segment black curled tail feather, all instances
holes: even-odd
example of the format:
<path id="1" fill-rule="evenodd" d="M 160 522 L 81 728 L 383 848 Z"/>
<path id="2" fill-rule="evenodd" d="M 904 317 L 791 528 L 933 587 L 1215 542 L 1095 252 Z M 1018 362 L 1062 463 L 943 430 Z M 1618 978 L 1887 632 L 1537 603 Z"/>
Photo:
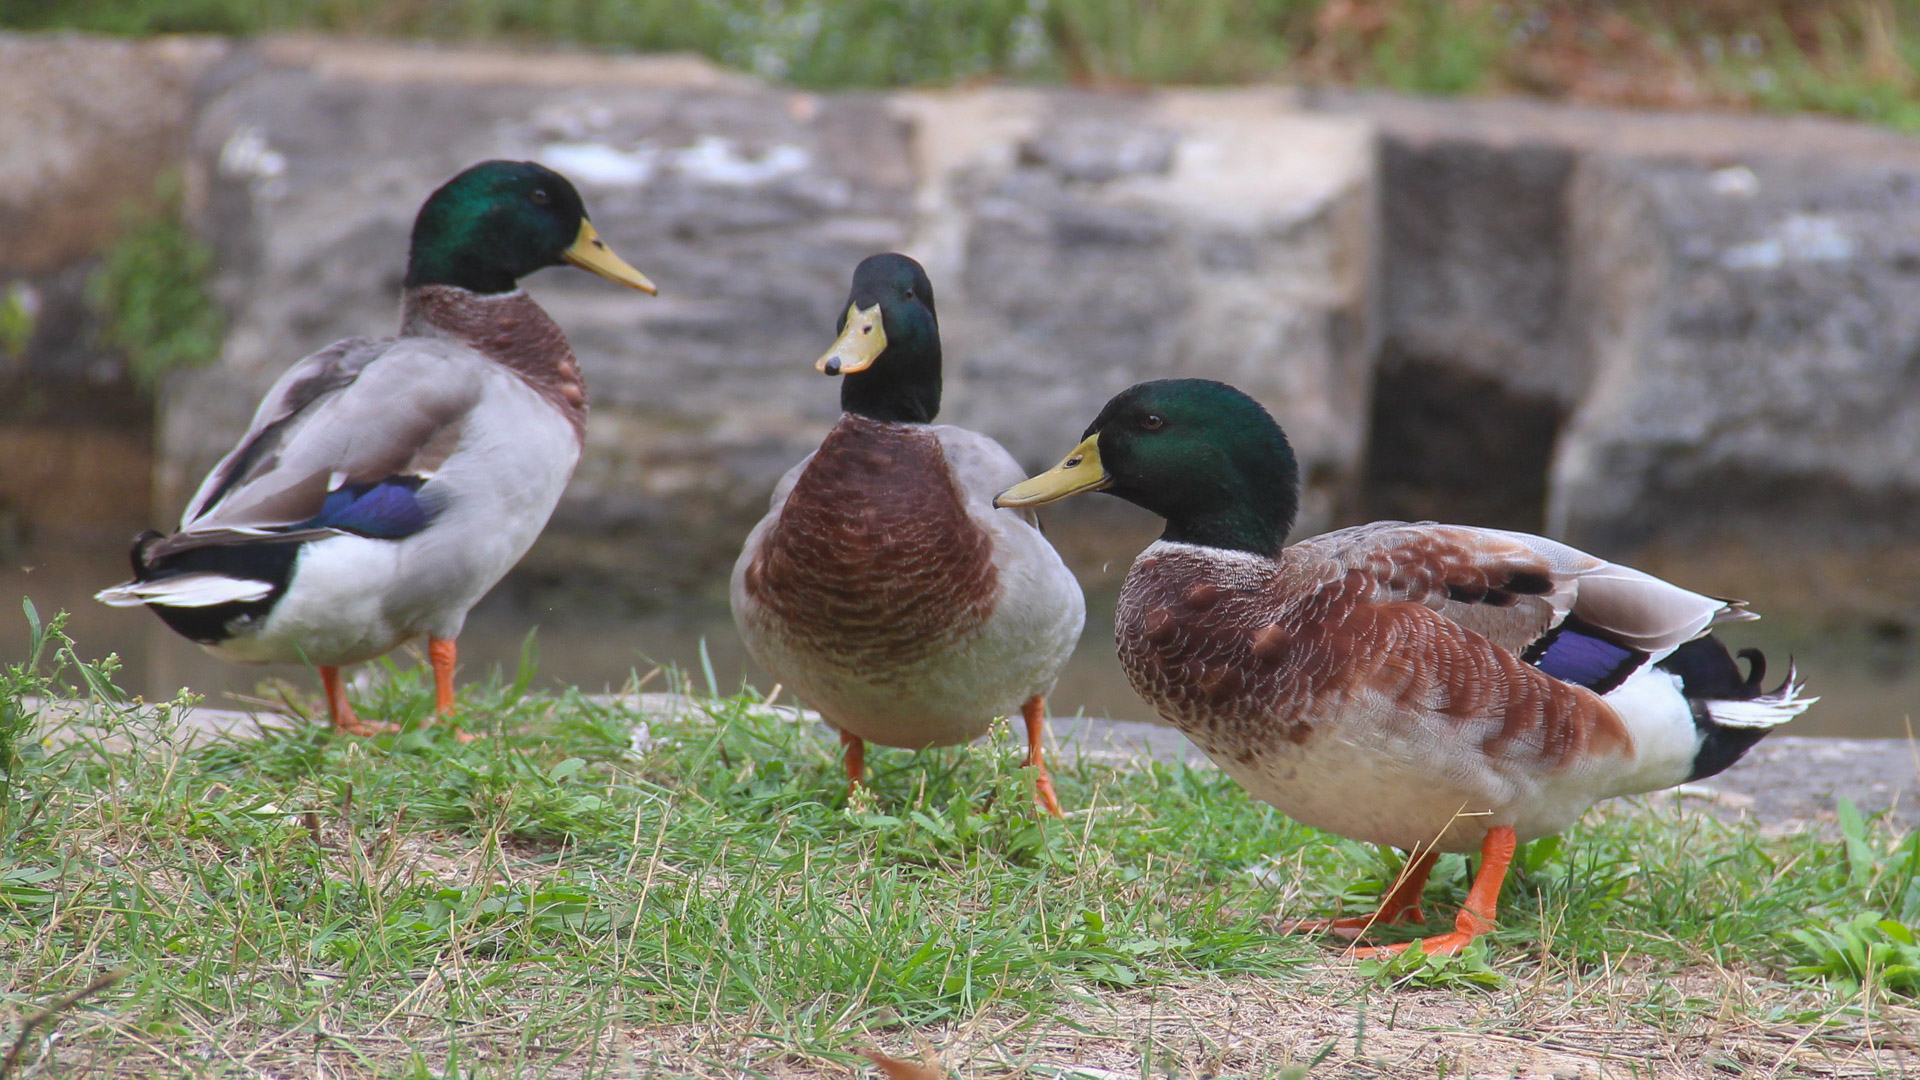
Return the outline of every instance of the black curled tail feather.
<path id="1" fill-rule="evenodd" d="M 1758 680 L 1766 667 L 1763 655 L 1757 649 L 1743 649 L 1740 656 L 1749 660 L 1749 672 L 1744 674 L 1723 643 L 1710 633 L 1682 644 L 1655 666 L 1681 677 L 1683 695 L 1691 701 L 1718 700 L 1749 700 L 1760 695 Z"/>
<path id="2" fill-rule="evenodd" d="M 134 581 L 144 582 L 151 578 L 152 572 L 146 558 L 148 550 L 156 543 L 164 538 L 164 534 L 150 528 L 145 530 L 135 537 L 129 553 Z"/>
<path id="3" fill-rule="evenodd" d="M 1723 644 L 1711 634 L 1686 642 L 1656 666 L 1679 677 L 1702 741 L 1688 781 L 1713 776 L 1733 765 L 1774 727 L 1793 718 L 1815 699 L 1803 698 L 1791 664 L 1787 678 L 1771 692 L 1764 689 L 1762 683 L 1767 667 L 1764 655 L 1758 649 L 1742 649 L 1738 655 L 1749 665 L 1745 674 Z"/>

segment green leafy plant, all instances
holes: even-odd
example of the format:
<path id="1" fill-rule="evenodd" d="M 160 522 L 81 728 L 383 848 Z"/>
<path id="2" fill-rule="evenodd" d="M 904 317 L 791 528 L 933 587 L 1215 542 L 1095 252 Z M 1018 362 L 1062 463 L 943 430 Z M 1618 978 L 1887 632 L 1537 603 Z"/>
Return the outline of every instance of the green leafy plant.
<path id="1" fill-rule="evenodd" d="M 1388 957 L 1362 960 L 1356 967 L 1360 976 L 1400 988 L 1410 987 L 1429 988 L 1453 987 L 1487 989 L 1501 987 L 1506 979 L 1489 964 L 1486 946 L 1477 940 L 1454 955 L 1429 954 L 1416 946 Z"/>
<path id="2" fill-rule="evenodd" d="M 1916 944 L 1916 928 L 1920 928 L 1920 832 L 1909 832 L 1904 838 L 1889 843 L 1850 799 L 1840 798 L 1835 814 L 1840 827 L 1844 874 L 1840 895 L 1861 905 L 1849 915 L 1812 923 L 1791 932 L 1791 937 L 1800 947 L 1802 963 L 1789 969 L 1795 975 L 1824 981 L 1850 995 L 1866 990 L 1880 990 L 1920 997 L 1920 944 Z"/>
<path id="3" fill-rule="evenodd" d="M 181 217 L 179 180 L 170 176 L 161 180 L 151 205 L 127 210 L 122 232 L 108 248 L 87 286 L 87 301 L 101 324 L 102 344 L 122 354 L 136 383 L 150 389 L 169 371 L 208 365 L 219 357 L 226 320 L 208 290 L 215 265 L 212 248 L 189 231 Z"/>
<path id="4" fill-rule="evenodd" d="M 1812 927 L 1792 931 L 1791 935 L 1812 959 L 1791 969 L 1794 974 L 1825 980 L 1851 996 L 1871 987 L 1909 996 L 1920 996 L 1920 945 L 1914 927 L 1876 913 L 1862 913 L 1830 927 Z"/>
<path id="5" fill-rule="evenodd" d="M 131 35 L 181 32 L 247 35 L 289 29 L 454 40 L 566 43 L 597 48 L 693 52 L 766 77 L 818 88 L 912 85 L 984 78 L 1115 84 L 1288 81 L 1387 86 L 1414 92 L 1453 94 L 1510 91 L 1630 105 L 1723 106 L 1822 111 L 1905 128 L 1920 125 L 1920 6 L 1903 0 L 1723 0 L 1713 3 L 1637 0 L 1607 5 L 1584 0 L 669 0 L 223 0 L 0 0 L 0 26 L 22 29 L 77 29 Z"/>
<path id="6" fill-rule="evenodd" d="M 29 646 L 27 659 L 0 667 L 0 815 L 4 815 L 10 807 L 21 763 L 23 745 L 30 742 L 42 700 L 54 684 L 53 677 L 42 669 L 50 650 L 57 654 L 63 642 L 64 614 L 56 616 L 51 624 L 43 624 L 31 599 L 22 598 L 22 609 L 29 626 Z"/>
<path id="7" fill-rule="evenodd" d="M 44 864 L 12 861 L 29 837 L 43 835 L 56 819 L 61 786 L 74 762 L 72 742 L 56 747 L 50 740 L 56 732 L 82 723 L 99 730 L 121 730 L 128 711 L 124 696 L 112 682 L 119 663 L 113 656 L 98 662 L 82 661 L 64 630 L 68 616 L 62 611 L 44 622 L 30 598 L 20 602 L 30 635 L 25 658 L 0 665 L 0 908 L 39 903 L 50 894 L 44 883 L 51 879 Z"/>
<path id="8" fill-rule="evenodd" d="M 1461 94 L 1480 89 L 1501 48 L 1502 36 L 1480 9 L 1442 0 L 1410 0 L 1392 7 L 1384 31 L 1373 50 L 1372 60 L 1380 81 L 1397 89 L 1427 94 Z"/>
<path id="9" fill-rule="evenodd" d="M 0 358 L 16 359 L 24 355 L 33 338 L 37 320 L 38 299 L 34 289 L 27 282 L 13 282 L 0 295 Z"/>

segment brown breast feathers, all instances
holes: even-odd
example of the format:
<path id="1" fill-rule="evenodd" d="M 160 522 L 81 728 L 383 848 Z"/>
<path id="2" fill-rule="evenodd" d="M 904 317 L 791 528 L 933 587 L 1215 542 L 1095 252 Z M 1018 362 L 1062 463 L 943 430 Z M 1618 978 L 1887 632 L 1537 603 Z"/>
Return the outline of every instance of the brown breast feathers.
<path id="1" fill-rule="evenodd" d="M 745 590 L 797 643 L 843 669 L 877 682 L 975 634 L 989 617 L 999 589 L 989 535 L 968 515 L 935 435 L 924 427 L 887 423 L 848 414 L 835 426 L 797 482 L 744 577 Z"/>
<path id="2" fill-rule="evenodd" d="M 1423 714 L 1453 722 L 1462 738 L 1477 738 L 1488 755 L 1557 769 L 1583 752 L 1631 745 L 1612 708 L 1587 690 L 1550 678 L 1479 634 L 1418 603 L 1377 600 L 1379 584 L 1368 570 L 1289 550 L 1278 563 L 1249 559 L 1222 575 L 1217 559 L 1175 548 L 1144 559 L 1129 576 L 1121 600 L 1116 629 L 1121 659 L 1136 690 L 1204 746 L 1248 759 L 1279 742 L 1307 743 L 1319 730 L 1350 722 L 1380 723 L 1383 702 L 1388 723 L 1410 723 Z"/>
<path id="3" fill-rule="evenodd" d="M 587 394 L 577 361 L 561 328 L 530 296 L 520 291 L 497 295 L 482 295 L 452 286 L 430 285 L 411 289 L 403 302 L 403 333 L 436 332 L 455 339 L 515 372 L 570 420 L 578 437 L 584 438 Z"/>

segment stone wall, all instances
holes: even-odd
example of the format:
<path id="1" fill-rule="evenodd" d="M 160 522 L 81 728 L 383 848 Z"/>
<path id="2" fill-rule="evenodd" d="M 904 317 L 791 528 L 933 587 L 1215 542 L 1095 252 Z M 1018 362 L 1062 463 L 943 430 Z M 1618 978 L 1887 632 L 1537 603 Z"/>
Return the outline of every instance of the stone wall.
<path id="1" fill-rule="evenodd" d="M 0 308 L 17 331 L 0 337 L 0 550 L 32 537 L 52 543 L 128 537 L 148 522 L 152 432 L 150 406 L 132 388 L 118 359 L 99 346 L 85 306 L 86 283 L 100 250 L 121 227 L 127 204 L 152 199 L 158 175 L 180 167 L 187 147 L 195 85 L 228 49 L 222 42 L 191 39 L 126 42 L 62 36 L 35 38 L 0 35 Z"/>
<path id="2" fill-rule="evenodd" d="M 168 99 L 197 227 L 216 244 L 233 331 L 219 367 L 172 378 L 159 401 L 155 519 L 171 513 L 243 426 L 257 395 L 289 362 L 338 337 L 392 325 L 409 220 L 428 190 L 484 156 L 538 157 L 574 177 L 609 240 L 663 287 L 651 300 L 569 271 L 544 272 L 527 283 L 573 337 L 594 395 L 587 454 L 553 524 L 512 582 L 522 591 L 577 590 L 639 603 L 716 591 L 775 478 L 815 442 L 837 412 L 837 384 L 812 373 L 859 257 L 898 248 L 925 261 L 937 288 L 948 359 L 945 419 L 992 433 L 1032 467 L 1057 459 L 1108 395 L 1142 377 L 1197 374 L 1242 384 L 1274 409 L 1300 449 L 1309 485 L 1303 532 L 1369 516 L 1432 517 L 1550 531 L 1610 556 L 1646 559 L 1705 587 L 1752 593 L 1757 572 L 1782 602 L 1906 621 L 1920 598 L 1920 147 L 1889 132 L 1815 119 L 1632 113 L 1509 102 L 1438 102 L 1264 88 L 1116 93 L 1005 89 L 821 95 L 774 88 L 683 58 L 617 58 L 275 39 L 244 45 L 159 43 L 185 57 Z M 1050 513 L 1049 527 L 1090 584 L 1115 581 L 1154 524 L 1116 500 L 1083 499 Z M 70 40 L 0 39 L 12 51 L 133 47 Z M 0 149 L 32 137 L 0 125 Z"/>
<path id="3" fill-rule="evenodd" d="M 517 585 L 621 592 L 636 600 L 716 590 L 777 477 L 816 443 L 838 412 L 838 384 L 814 373 L 858 259 L 891 248 L 922 256 L 936 285 L 948 361 L 943 419 L 991 433 L 1034 467 L 1057 460 L 1111 393 L 1154 374 L 1197 374 L 1236 381 L 1267 402 L 1293 433 L 1311 478 L 1305 528 L 1323 529 L 1357 503 L 1370 349 L 1365 336 L 1371 237 L 1370 124 L 1305 114 L 1281 91 L 1176 92 L 1118 98 L 1005 90 L 892 96 L 792 94 L 676 60 L 596 61 L 592 74 L 570 74 L 571 56 L 434 51 L 298 40 L 238 50 L 212 77 L 194 129 L 192 162 L 205 198 L 198 218 L 221 252 L 220 296 L 236 319 L 221 365 L 171 380 L 160 409 L 158 503 L 175 507 L 242 428 L 256 398 L 290 361 L 338 337 L 392 324 L 409 220 L 423 195 L 464 164 L 486 157 L 540 158 L 574 177 L 608 240 L 662 286 L 652 301 L 573 272 L 542 273 L 527 284 L 568 330 L 590 383 L 593 410 L 585 457 L 551 527 L 524 564 Z M 1054 515 L 1057 537 L 1091 573 L 1117 579 L 1150 525 L 1127 508 L 1092 500 Z"/>
<path id="4" fill-rule="evenodd" d="M 1387 236 L 1381 259 L 1386 298 L 1373 418 L 1368 497 L 1378 505 L 1408 473 L 1419 513 L 1484 504 L 1471 519 L 1541 529 L 1598 552 L 1631 558 L 1706 591 L 1763 598 L 1772 610 L 1863 619 L 1911 642 L 1920 605 L 1920 142 L 1887 131 L 1811 118 L 1639 113 L 1510 102 L 1433 103 L 1354 95 L 1323 99 L 1326 110 L 1370 118 L 1381 129 Z M 1530 501 L 1500 503 L 1500 493 L 1524 493 Z"/>

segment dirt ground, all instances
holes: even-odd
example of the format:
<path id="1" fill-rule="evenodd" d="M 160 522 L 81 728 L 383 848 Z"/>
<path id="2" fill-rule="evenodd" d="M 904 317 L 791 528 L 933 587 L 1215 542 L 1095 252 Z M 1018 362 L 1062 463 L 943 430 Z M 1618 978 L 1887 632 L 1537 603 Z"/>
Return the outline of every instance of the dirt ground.
<path id="1" fill-rule="evenodd" d="M 1633 971 L 1550 974 L 1494 992 L 1388 989 L 1366 983 L 1337 960 L 1301 978 L 1280 983 L 1252 979 L 1202 980 L 1138 991 L 1104 992 L 1075 1004 L 1061 1020 L 1034 1027 L 991 1012 L 941 1030 L 885 1033 L 877 1048 L 899 1059 L 933 1063 L 960 1080 L 1015 1076 L 1084 1080 L 1285 1075 L 1290 1067 L 1316 1077 L 1392 1078 L 1469 1077 L 1554 1080 L 1920 1077 L 1920 1010 L 1886 1005 L 1871 1022 L 1828 1016 L 1824 1023 L 1758 1023 L 1741 1003 L 1749 988 L 1739 971 L 1706 971 L 1663 983 L 1667 996 L 1722 1005 L 1693 1011 L 1689 1020 L 1643 1016 L 1655 989 Z M 636 1075 L 739 1076 L 754 1070 L 772 1077 L 866 1076 L 875 1072 L 779 1056 L 774 1044 L 730 1029 L 679 1027 L 611 1033 L 601 1053 L 630 1062 Z M 1810 997 L 1797 1004 L 1819 1014 L 1818 1003 Z"/>

